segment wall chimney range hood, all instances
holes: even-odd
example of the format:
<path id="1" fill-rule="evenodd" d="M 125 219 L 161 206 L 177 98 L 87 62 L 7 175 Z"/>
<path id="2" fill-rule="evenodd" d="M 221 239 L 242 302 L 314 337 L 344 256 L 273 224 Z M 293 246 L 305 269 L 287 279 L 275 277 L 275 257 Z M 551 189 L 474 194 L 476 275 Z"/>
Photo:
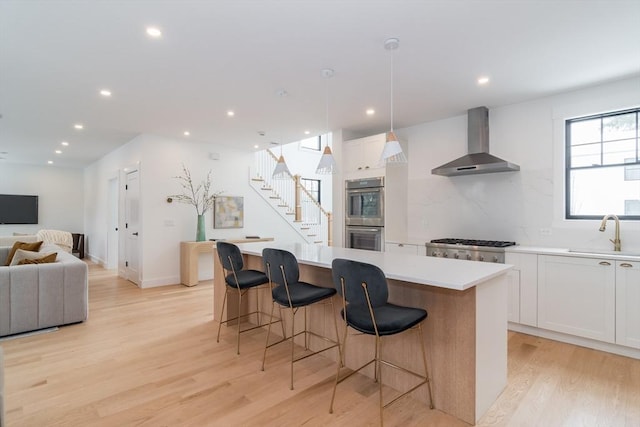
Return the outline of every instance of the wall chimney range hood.
<path id="1" fill-rule="evenodd" d="M 516 171 L 520 171 L 520 166 L 489 154 L 489 112 L 487 108 L 483 106 L 468 110 L 468 154 L 431 170 L 432 174 L 446 176 L 454 176 Z"/>

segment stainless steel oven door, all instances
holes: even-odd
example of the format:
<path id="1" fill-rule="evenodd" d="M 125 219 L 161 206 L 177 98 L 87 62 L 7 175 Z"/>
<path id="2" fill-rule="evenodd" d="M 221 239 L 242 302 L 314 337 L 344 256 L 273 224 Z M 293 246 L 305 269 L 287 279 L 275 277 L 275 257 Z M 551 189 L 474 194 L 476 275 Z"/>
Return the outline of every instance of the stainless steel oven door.
<path id="1" fill-rule="evenodd" d="M 346 199 L 345 204 L 346 208 L 345 225 L 371 226 L 380 227 L 384 226 L 384 187 L 376 187 L 372 188 L 346 189 Z"/>
<path id="2" fill-rule="evenodd" d="M 346 226 L 345 240 L 347 248 L 362 249 L 376 251 L 382 251 L 384 243 L 384 227 L 379 227 Z"/>

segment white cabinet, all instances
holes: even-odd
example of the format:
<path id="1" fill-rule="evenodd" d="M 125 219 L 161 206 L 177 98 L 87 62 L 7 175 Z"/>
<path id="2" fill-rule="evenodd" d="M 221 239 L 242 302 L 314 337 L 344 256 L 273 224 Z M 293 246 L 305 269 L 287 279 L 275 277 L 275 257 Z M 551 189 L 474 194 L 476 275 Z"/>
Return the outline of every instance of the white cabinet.
<path id="1" fill-rule="evenodd" d="M 638 348 L 640 349 L 640 262 L 620 261 L 616 261 L 616 343 L 622 345 Z"/>
<path id="2" fill-rule="evenodd" d="M 516 270 L 512 270 L 507 273 L 508 293 L 508 313 L 507 317 L 509 322 L 520 323 L 520 271 Z"/>
<path id="3" fill-rule="evenodd" d="M 343 142 L 343 155 L 344 173 L 347 178 L 363 178 L 384 175 L 384 164 L 380 164 L 380 158 L 385 142 L 385 134 L 380 134 Z"/>
<path id="4" fill-rule="evenodd" d="M 415 255 L 419 255 L 423 256 L 426 255 L 426 248 L 424 244 L 421 245 L 417 244 L 400 243 L 390 242 L 385 242 L 385 252 L 400 253 Z"/>
<path id="5" fill-rule="evenodd" d="M 538 322 L 537 318 L 538 310 L 538 255 L 527 253 L 513 253 L 507 252 L 505 255 L 505 263 L 515 266 L 508 276 L 509 284 L 508 294 L 509 302 L 509 321 L 535 327 Z"/>
<path id="6" fill-rule="evenodd" d="M 615 261 L 605 259 L 541 255 L 538 258 L 538 327 L 550 330 L 611 343 L 615 343 L 616 323 L 616 292 L 615 288 L 616 270 Z"/>

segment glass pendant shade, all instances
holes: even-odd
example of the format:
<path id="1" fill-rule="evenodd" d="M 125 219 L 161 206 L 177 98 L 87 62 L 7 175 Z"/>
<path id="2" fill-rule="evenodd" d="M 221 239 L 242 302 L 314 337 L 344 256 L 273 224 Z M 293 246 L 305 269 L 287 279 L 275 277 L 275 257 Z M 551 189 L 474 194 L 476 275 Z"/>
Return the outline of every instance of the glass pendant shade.
<path id="1" fill-rule="evenodd" d="M 398 139 L 393 131 L 386 133 L 386 142 L 384 146 L 380 161 L 381 164 L 387 163 L 406 163 L 407 159 L 398 140 Z"/>
<path id="2" fill-rule="evenodd" d="M 273 180 L 274 179 L 287 179 L 291 177 L 291 174 L 288 167 L 287 166 L 284 158 L 282 154 L 281 154 L 279 158 L 276 166 L 272 175 Z"/>
<path id="3" fill-rule="evenodd" d="M 325 146 L 324 150 L 317 168 L 316 171 L 317 174 L 333 174 L 337 173 L 337 165 L 335 160 L 332 154 L 330 146 Z"/>

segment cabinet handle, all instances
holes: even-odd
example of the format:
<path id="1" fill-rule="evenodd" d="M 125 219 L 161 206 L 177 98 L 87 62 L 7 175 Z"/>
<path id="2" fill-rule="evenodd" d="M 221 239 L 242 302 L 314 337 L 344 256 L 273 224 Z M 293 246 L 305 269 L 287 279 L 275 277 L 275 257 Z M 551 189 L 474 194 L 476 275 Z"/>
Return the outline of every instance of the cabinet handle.
<path id="1" fill-rule="evenodd" d="M 611 263 L 606 261 L 602 261 L 598 263 L 601 265 L 606 266 L 610 266 L 611 264 Z"/>
<path id="2" fill-rule="evenodd" d="M 620 267 L 625 267 L 627 268 L 632 267 L 632 264 L 626 263 L 622 263 L 621 262 Z"/>
<path id="3" fill-rule="evenodd" d="M 404 247 L 404 244 L 400 243 L 399 245 L 398 243 L 398 247 Z"/>

